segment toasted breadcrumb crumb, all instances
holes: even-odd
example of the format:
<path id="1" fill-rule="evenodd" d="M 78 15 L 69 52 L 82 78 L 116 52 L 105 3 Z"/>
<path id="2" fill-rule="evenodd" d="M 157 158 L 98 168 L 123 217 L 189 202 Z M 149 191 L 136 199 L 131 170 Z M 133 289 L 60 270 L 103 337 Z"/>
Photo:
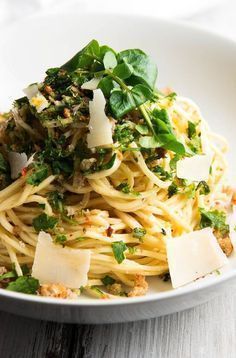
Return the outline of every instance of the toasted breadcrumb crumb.
<path id="1" fill-rule="evenodd" d="M 39 293 L 42 296 L 53 297 L 58 298 L 69 299 L 73 299 L 77 298 L 77 295 L 70 289 L 61 284 L 44 284 L 40 286 Z"/>
<path id="2" fill-rule="evenodd" d="M 115 295 L 120 295 L 122 292 L 122 288 L 121 284 L 117 283 L 113 283 L 115 284 L 109 285 L 108 284 L 107 289 L 110 294 Z"/>
<path id="3" fill-rule="evenodd" d="M 217 240 L 222 250 L 226 255 L 226 256 L 230 256 L 230 254 L 231 254 L 233 250 L 233 246 L 232 244 L 229 236 L 225 236 L 227 237 L 217 237 Z"/>
<path id="4" fill-rule="evenodd" d="M 141 275 L 136 275 L 135 280 L 135 285 L 133 289 L 128 293 L 128 297 L 131 297 L 142 296 L 146 294 L 148 290 L 148 284 L 145 279 L 145 276 Z"/>

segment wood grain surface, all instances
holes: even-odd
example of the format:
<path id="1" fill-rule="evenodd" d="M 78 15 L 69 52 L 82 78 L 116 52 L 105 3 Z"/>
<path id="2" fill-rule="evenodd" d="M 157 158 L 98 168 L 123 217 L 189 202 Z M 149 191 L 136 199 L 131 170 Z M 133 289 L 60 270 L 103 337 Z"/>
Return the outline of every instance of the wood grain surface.
<path id="1" fill-rule="evenodd" d="M 60 324 L 33 320 L 0 312 L 0 358 L 7 358 L 236 358 L 236 352 L 236 292 L 229 286 L 221 296 L 205 304 L 183 312 L 151 320 L 111 325 L 80 325 Z"/>

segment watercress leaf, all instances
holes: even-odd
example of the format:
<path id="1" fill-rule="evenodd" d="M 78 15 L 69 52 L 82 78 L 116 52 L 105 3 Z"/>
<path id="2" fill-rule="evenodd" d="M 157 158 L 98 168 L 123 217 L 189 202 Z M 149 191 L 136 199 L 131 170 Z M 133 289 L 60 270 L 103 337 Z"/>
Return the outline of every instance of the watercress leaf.
<path id="1" fill-rule="evenodd" d="M 10 278 L 14 278 L 17 277 L 16 271 L 14 270 L 12 271 L 6 272 L 6 273 L 1 275 L 0 277 L 0 281 Z"/>
<path id="2" fill-rule="evenodd" d="M 139 143 L 141 147 L 149 149 L 147 148 L 156 148 L 161 146 L 161 143 L 153 136 L 143 136 L 139 138 Z"/>
<path id="3" fill-rule="evenodd" d="M 112 250 L 115 258 L 118 263 L 121 264 L 125 258 L 124 252 L 128 249 L 127 248 L 126 244 L 122 241 L 117 241 L 112 243 Z"/>
<path id="4" fill-rule="evenodd" d="M 113 71 L 113 74 L 123 80 L 128 78 L 132 75 L 133 71 L 133 67 L 130 64 L 122 63 L 116 66 Z"/>
<path id="5" fill-rule="evenodd" d="M 172 151 L 180 155 L 184 155 L 185 153 L 185 148 L 183 144 L 178 141 L 174 138 L 174 139 L 168 142 L 161 146 L 164 148 Z"/>
<path id="6" fill-rule="evenodd" d="M 139 106 L 147 101 L 152 99 L 153 97 L 153 91 L 148 87 L 142 84 L 137 84 L 139 85 L 134 86 L 131 91 L 133 96 L 133 98 L 137 106 Z"/>
<path id="7" fill-rule="evenodd" d="M 136 108 L 136 105 L 132 96 L 129 92 L 124 92 L 119 89 L 115 89 L 111 94 L 109 101 L 110 106 L 113 113 L 116 118 L 119 118 L 123 116 L 127 113 Z"/>
<path id="8" fill-rule="evenodd" d="M 35 294 L 39 287 L 39 281 L 36 279 L 32 277 L 26 276 L 20 276 L 22 277 L 18 277 L 15 281 L 9 283 L 6 289 L 10 291 L 20 292 L 28 294 Z"/>
<path id="9" fill-rule="evenodd" d="M 120 52 L 118 55 L 118 59 L 119 58 L 118 62 L 125 62 L 128 64 L 132 65 L 133 69 L 133 73 L 131 77 L 132 80 L 137 83 L 142 83 L 147 85 L 152 88 L 154 88 L 155 83 L 157 76 L 157 68 L 156 66 L 148 56 L 142 51 L 138 49 L 131 49 Z"/>
<path id="10" fill-rule="evenodd" d="M 105 97 L 109 97 L 111 92 L 115 87 L 116 85 L 112 78 L 108 76 L 102 78 L 98 85 L 98 89 L 99 87 L 102 91 Z"/>
<path id="11" fill-rule="evenodd" d="M 103 61 L 103 62 L 105 69 L 112 69 L 116 67 L 117 65 L 117 60 L 115 55 L 114 52 L 110 51 L 107 51 L 104 56 Z"/>
<path id="12" fill-rule="evenodd" d="M 116 52 L 110 47 L 106 45 L 102 45 L 101 47 L 100 45 L 100 59 L 102 60 L 107 52 L 112 52 L 116 57 Z"/>
<path id="13" fill-rule="evenodd" d="M 96 40 L 92 40 L 80 51 L 72 57 L 69 61 L 64 64 L 61 68 L 67 70 L 68 72 L 72 72 L 79 68 L 86 69 L 90 69 L 91 65 L 93 64 L 94 60 L 98 61 L 100 56 L 100 48 L 99 44 Z"/>
<path id="14" fill-rule="evenodd" d="M 57 217 L 49 216 L 48 215 L 44 213 L 40 215 L 33 219 L 33 226 L 36 232 L 38 232 L 42 230 L 45 231 L 52 229 L 57 225 L 58 221 Z"/>
<path id="15" fill-rule="evenodd" d="M 137 124 L 135 127 L 135 128 L 139 133 L 143 135 L 147 135 L 149 133 L 149 129 L 146 125 L 142 124 Z"/>
<path id="16" fill-rule="evenodd" d="M 176 168 L 177 161 L 180 160 L 181 156 L 180 155 L 176 153 L 172 159 L 170 161 L 169 166 L 170 164 L 170 169 L 173 170 L 177 169 Z"/>

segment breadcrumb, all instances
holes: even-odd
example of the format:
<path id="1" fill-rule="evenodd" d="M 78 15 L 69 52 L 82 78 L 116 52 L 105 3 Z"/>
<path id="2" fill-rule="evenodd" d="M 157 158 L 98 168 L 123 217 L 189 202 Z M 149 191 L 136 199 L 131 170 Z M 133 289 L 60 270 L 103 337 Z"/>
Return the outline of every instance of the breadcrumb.
<path id="1" fill-rule="evenodd" d="M 146 294 L 148 290 L 148 284 L 145 279 L 145 276 L 141 275 L 136 275 L 135 280 L 135 285 L 133 289 L 128 293 L 128 297 L 131 297 L 142 296 Z"/>
<path id="2" fill-rule="evenodd" d="M 113 295 L 117 295 L 119 296 L 122 292 L 122 288 L 121 284 L 117 283 L 113 283 L 115 284 L 109 285 L 108 284 L 107 289 L 109 293 Z"/>
<path id="3" fill-rule="evenodd" d="M 225 236 L 227 237 L 217 237 L 217 240 L 222 250 L 226 255 L 226 256 L 230 256 L 230 254 L 231 254 L 233 250 L 233 246 L 229 237 L 230 236 Z"/>
<path id="4" fill-rule="evenodd" d="M 40 286 L 39 293 L 42 296 L 53 297 L 58 298 L 69 299 L 73 299 L 77 298 L 77 295 L 70 289 L 61 284 L 44 284 Z"/>

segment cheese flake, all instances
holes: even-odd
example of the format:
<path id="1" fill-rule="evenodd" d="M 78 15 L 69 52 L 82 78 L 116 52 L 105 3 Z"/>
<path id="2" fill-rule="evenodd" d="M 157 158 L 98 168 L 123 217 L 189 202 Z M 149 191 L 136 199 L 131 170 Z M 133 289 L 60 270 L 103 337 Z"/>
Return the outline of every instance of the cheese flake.
<path id="1" fill-rule="evenodd" d="M 167 248 L 167 255 L 172 285 L 175 288 L 182 286 L 206 275 L 220 268 L 228 263 L 228 259 L 221 249 L 213 233 L 211 228 L 207 228 L 186 234 L 179 237 L 172 238 L 168 238 L 166 242 Z"/>
<path id="2" fill-rule="evenodd" d="M 69 288 L 78 288 L 87 284 L 88 278 L 88 273 L 90 266 L 90 257 L 91 253 L 90 250 L 83 250 L 66 247 L 53 243 L 50 234 L 41 231 L 38 236 L 38 239 L 32 271 L 32 276 L 39 280 L 40 284 L 62 284 Z"/>
<path id="3" fill-rule="evenodd" d="M 179 178 L 197 182 L 202 181 L 207 181 L 209 177 L 210 168 L 212 160 L 212 156 L 210 155 L 195 155 L 195 156 L 187 158 L 182 159 L 177 162 L 176 171 L 178 179 Z"/>
<path id="4" fill-rule="evenodd" d="M 105 111 L 106 100 L 101 90 L 99 89 L 93 91 L 93 100 L 89 102 L 89 109 L 90 117 L 89 128 L 90 132 L 87 137 L 88 148 L 91 148 L 101 146 L 109 145 L 113 143 L 112 134 L 112 127 L 108 117 L 106 116 Z"/>

